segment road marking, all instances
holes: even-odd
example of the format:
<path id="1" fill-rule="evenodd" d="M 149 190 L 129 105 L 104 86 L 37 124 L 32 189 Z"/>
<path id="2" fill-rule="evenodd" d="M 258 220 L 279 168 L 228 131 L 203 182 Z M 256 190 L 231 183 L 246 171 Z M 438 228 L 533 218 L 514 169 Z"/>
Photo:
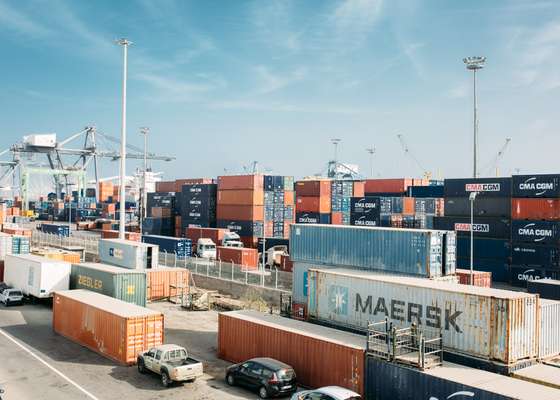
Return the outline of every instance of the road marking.
<path id="1" fill-rule="evenodd" d="M 1 334 L 19 347 L 25 351 L 34 358 L 50 369 L 79 390 L 91 399 L 94 400 L 99 400 L 98 398 L 79 385 L 74 381 L 65 375 L 57 369 L 49 364 L 26 347 L 2 329 L 0 329 L 0 334 Z"/>

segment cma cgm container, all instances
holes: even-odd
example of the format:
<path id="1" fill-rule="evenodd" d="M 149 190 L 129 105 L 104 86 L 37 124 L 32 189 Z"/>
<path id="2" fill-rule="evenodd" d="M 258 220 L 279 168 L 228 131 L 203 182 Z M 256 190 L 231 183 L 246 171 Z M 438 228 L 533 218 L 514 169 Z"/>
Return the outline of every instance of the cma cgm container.
<path id="1" fill-rule="evenodd" d="M 292 366 L 296 371 L 298 382 L 309 387 L 317 387 L 329 385 L 338 385 L 363 394 L 364 378 L 364 359 L 366 343 L 365 337 L 275 315 L 248 311 L 220 312 L 218 319 L 218 357 L 234 363 L 257 357 L 271 357 Z"/>
<path id="2" fill-rule="evenodd" d="M 520 287 L 525 288 L 527 287 L 527 282 L 531 281 L 549 279 L 557 280 L 560 279 L 560 269 L 556 268 L 553 269 L 549 268 L 540 267 L 522 266 L 512 265 L 509 270 L 510 277 L 509 278 L 509 284 Z"/>
<path id="3" fill-rule="evenodd" d="M 507 198 L 511 197 L 511 178 L 463 178 L 459 179 L 444 179 L 444 197 L 466 197 L 468 198 L 471 192 L 478 192 L 477 201 L 482 197 L 503 197 Z"/>
<path id="4" fill-rule="evenodd" d="M 492 280 L 496 282 L 509 282 L 510 280 L 509 273 L 510 269 L 510 265 L 508 259 L 495 259 L 489 258 L 487 259 L 474 259 L 473 269 L 480 271 L 490 272 L 492 275 Z M 466 269 L 470 269 L 470 257 L 468 258 L 457 258 L 457 268 Z"/>
<path id="5" fill-rule="evenodd" d="M 482 197 L 475 201 L 473 211 L 475 216 L 496 217 L 505 217 L 509 218 L 511 214 L 511 203 L 510 198 L 502 197 Z M 444 205 L 445 215 L 448 216 L 457 216 L 470 217 L 471 207 L 470 201 L 468 197 L 449 197 L 445 199 Z"/>
<path id="6" fill-rule="evenodd" d="M 158 246 L 139 242 L 116 239 L 100 239 L 98 246 L 99 258 L 102 263 L 106 263 L 130 269 L 137 269 L 156 268 L 158 265 L 158 258 L 159 254 Z"/>
<path id="7" fill-rule="evenodd" d="M 511 222 L 509 218 L 482 217 L 474 216 L 473 232 L 473 236 L 476 237 L 501 238 L 506 239 L 511 237 Z M 434 217 L 434 228 L 441 230 L 452 230 L 456 231 L 458 236 L 470 236 L 471 226 L 470 217 Z"/>
<path id="8" fill-rule="evenodd" d="M 184 268 L 162 267 L 157 267 L 159 268 L 146 270 L 147 301 L 151 301 L 165 299 L 169 299 L 179 295 L 186 294 L 189 289 L 189 283 L 190 271 Z"/>
<path id="9" fill-rule="evenodd" d="M 162 313 L 158 312 L 87 290 L 75 290 L 55 292 L 53 303 L 53 328 L 55 332 L 104 356 L 122 364 L 128 365 L 135 364 L 138 353 L 163 343 L 164 335 L 164 318 Z"/>
<path id="10" fill-rule="evenodd" d="M 511 265 L 517 265 L 532 266 L 552 268 L 560 268 L 560 248 L 557 246 L 551 246 L 528 243 L 513 243 L 511 251 Z"/>
<path id="11" fill-rule="evenodd" d="M 172 253 L 175 254 L 177 258 L 183 259 L 187 257 L 191 257 L 192 253 L 192 244 L 191 239 L 170 237 L 166 236 L 152 235 L 142 235 L 142 242 L 159 246 L 159 251 L 162 252 Z"/>
<path id="12" fill-rule="evenodd" d="M 140 306 L 146 306 L 146 274 L 142 271 L 132 270 L 99 263 L 84 263 L 82 264 L 73 264 L 70 277 L 70 289 L 84 289 L 92 291 L 117 299 Z"/>
<path id="13" fill-rule="evenodd" d="M 539 244 L 547 244 L 560 245 L 560 222 L 558 221 L 521 220 L 512 220 L 512 241 L 519 242 L 523 242 Z"/>
<path id="14" fill-rule="evenodd" d="M 298 262 L 340 266 L 349 266 L 357 268 L 375 270 L 393 273 L 431 278 L 453 273 L 455 268 L 455 252 L 454 233 L 441 231 L 386 228 L 297 224 L 292 226 L 290 239 L 291 247 L 291 259 Z M 446 243 L 446 235 L 454 237 L 447 247 Z"/>
<path id="15" fill-rule="evenodd" d="M 301 212 L 297 212 L 296 215 L 295 222 L 298 224 L 331 224 L 331 214 L 327 213 L 302 212 Z"/>
<path id="16" fill-rule="evenodd" d="M 541 299 L 560 300 L 560 281 L 551 279 L 543 279 L 541 280 L 532 280 L 527 282 L 527 289 L 529 293 L 533 293 L 539 295 Z M 557 322 L 560 323 L 560 320 Z"/>
<path id="17" fill-rule="evenodd" d="M 556 174 L 545 174 L 543 175 L 522 175 L 512 176 L 512 197 L 543 198 L 556 198 L 560 197 L 560 175 Z"/>
<path id="18" fill-rule="evenodd" d="M 511 215 L 513 219 L 542 220 L 560 220 L 560 199 L 521 198 L 514 198 L 512 201 L 512 213 Z"/>
<path id="19" fill-rule="evenodd" d="M 38 298 L 47 298 L 52 296 L 55 291 L 68 289 L 71 269 L 71 264 L 67 262 L 54 260 L 30 254 L 23 254 L 21 255 L 8 255 L 5 257 L 4 274 L 4 280 L 7 285 L 20 289 L 24 295 L 31 296 Z"/>
<path id="20" fill-rule="evenodd" d="M 478 238 L 475 237 L 473 243 L 473 254 L 475 260 L 488 259 L 494 259 L 507 260 L 511 255 L 511 248 L 510 241 L 506 239 Z M 457 237 L 457 258 L 470 258 L 470 237 Z"/>
<path id="21" fill-rule="evenodd" d="M 308 313 L 311 318 L 332 324 L 366 330 L 369 322 L 388 319 L 398 326 L 408 326 L 413 323 L 442 331 L 443 346 L 450 351 L 510 365 L 525 359 L 532 359 L 537 356 L 538 336 L 538 296 L 525 293 L 494 289 L 408 277 L 386 275 L 345 269 L 311 269 L 308 278 L 309 282 Z"/>

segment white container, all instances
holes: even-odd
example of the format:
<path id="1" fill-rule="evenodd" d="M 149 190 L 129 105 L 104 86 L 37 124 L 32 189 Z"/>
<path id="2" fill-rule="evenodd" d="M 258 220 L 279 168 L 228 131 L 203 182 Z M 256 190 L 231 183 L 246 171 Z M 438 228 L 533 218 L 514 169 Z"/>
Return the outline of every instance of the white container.
<path id="1" fill-rule="evenodd" d="M 560 302 L 558 301 L 544 299 L 540 299 L 539 303 L 540 315 L 540 326 L 539 349 L 539 359 L 546 359 L 560 355 Z"/>
<path id="2" fill-rule="evenodd" d="M 12 235 L 1 232 L 0 233 L 0 261 L 5 260 L 5 256 L 11 254 L 12 254 Z"/>
<path id="3" fill-rule="evenodd" d="M 118 266 L 130 269 L 141 269 L 158 268 L 159 246 L 141 242 L 117 239 L 100 239 L 98 249 L 100 262 Z"/>
<path id="4" fill-rule="evenodd" d="M 7 255 L 5 259 L 4 281 L 7 284 L 21 290 L 25 295 L 41 298 L 46 298 L 51 297 L 55 291 L 64 290 L 68 290 L 71 268 L 71 264 L 67 262 L 54 260 L 34 255 L 27 254 L 23 255 Z"/>
<path id="5" fill-rule="evenodd" d="M 538 346 L 538 296 L 525 293 L 471 286 L 418 278 L 384 275 L 345 269 L 310 269 L 308 275 L 308 317 L 332 324 L 366 330 L 369 322 L 378 322 L 387 318 L 399 327 L 409 326 L 415 323 L 421 326 L 437 330 L 441 329 L 444 347 L 451 351 L 489 360 L 497 361 L 509 365 L 523 359 L 537 358 Z"/>
<path id="6" fill-rule="evenodd" d="M 33 146 L 54 148 L 56 145 L 56 134 L 34 134 L 23 137 L 24 143 Z"/>

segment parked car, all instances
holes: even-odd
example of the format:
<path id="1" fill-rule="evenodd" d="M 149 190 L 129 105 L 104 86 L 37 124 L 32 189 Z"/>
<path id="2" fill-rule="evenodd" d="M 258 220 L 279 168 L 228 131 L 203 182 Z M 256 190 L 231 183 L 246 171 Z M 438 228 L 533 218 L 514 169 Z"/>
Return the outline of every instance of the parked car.
<path id="1" fill-rule="evenodd" d="M 203 366 L 201 362 L 192 358 L 188 357 L 186 349 L 176 345 L 168 344 L 155 347 L 146 352 L 139 354 L 137 360 L 137 368 L 140 373 L 144 373 L 150 371 L 160 375 L 163 387 L 168 387 L 174 382 L 184 381 L 193 382 L 199 377 L 203 375 Z"/>
<path id="2" fill-rule="evenodd" d="M 233 365 L 226 369 L 226 382 L 231 386 L 237 385 L 246 387 L 250 389 L 258 391 L 259 396 L 264 399 L 275 396 L 293 394 L 297 389 L 297 384 L 295 371 L 291 366 L 271 358 L 255 358 L 244 362 Z"/>
<path id="3" fill-rule="evenodd" d="M 309 390 L 296 393 L 291 397 L 291 400 L 361 400 L 362 398 L 360 395 L 348 389 L 336 386 L 328 386 L 313 390 Z"/>
<path id="4" fill-rule="evenodd" d="M 0 293 L 0 302 L 4 304 L 6 306 L 17 304 L 22 304 L 23 302 L 23 296 L 22 292 L 18 289 L 11 288 L 7 287 L 9 288 L 4 288 Z"/>

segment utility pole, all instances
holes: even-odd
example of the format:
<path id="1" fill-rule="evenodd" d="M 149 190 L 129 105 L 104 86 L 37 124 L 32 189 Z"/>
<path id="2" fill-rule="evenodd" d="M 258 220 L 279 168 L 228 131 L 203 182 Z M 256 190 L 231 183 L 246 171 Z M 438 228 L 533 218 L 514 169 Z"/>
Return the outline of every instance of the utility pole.
<path id="1" fill-rule="evenodd" d="M 366 150 L 370 155 L 370 175 L 372 179 L 373 177 L 373 158 L 376 148 L 375 150 L 375 146 L 372 145 L 370 148 L 366 148 Z"/>
<path id="2" fill-rule="evenodd" d="M 473 71 L 473 178 L 477 178 L 477 164 L 478 128 L 477 105 L 476 73 L 476 72 L 484 67 L 486 61 L 486 57 L 474 56 L 476 57 L 468 57 L 463 59 L 463 61 L 466 65 L 467 70 Z"/>
<path id="3" fill-rule="evenodd" d="M 146 211 L 147 201 L 146 177 L 147 169 L 147 136 L 150 130 L 148 127 L 141 127 L 140 132 L 144 137 L 144 161 L 143 174 L 141 194 L 141 199 L 140 197 L 141 202 L 140 223 L 140 232 L 142 235 L 142 224 L 147 215 Z"/>
<path id="4" fill-rule="evenodd" d="M 119 239 L 124 240 L 125 238 L 125 225 L 126 221 L 125 216 L 125 189 L 126 159 L 126 109 L 127 79 L 127 52 L 128 48 L 132 43 L 125 38 L 121 38 L 115 42 L 123 47 L 123 71 L 122 94 L 122 118 L 121 135 L 120 158 L 120 183 L 119 232 Z"/>

